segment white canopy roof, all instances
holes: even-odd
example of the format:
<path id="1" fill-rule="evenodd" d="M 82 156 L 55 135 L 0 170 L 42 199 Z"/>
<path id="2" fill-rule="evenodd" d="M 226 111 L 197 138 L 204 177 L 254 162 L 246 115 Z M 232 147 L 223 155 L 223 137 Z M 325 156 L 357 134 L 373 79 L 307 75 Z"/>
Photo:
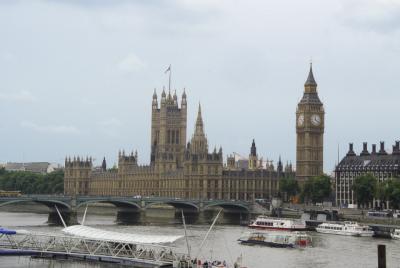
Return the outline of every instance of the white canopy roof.
<path id="1" fill-rule="evenodd" d="M 74 225 L 62 229 L 62 233 L 63 232 L 70 235 L 82 237 L 97 240 L 104 240 L 114 242 L 118 242 L 136 244 L 162 244 L 171 243 L 183 237 L 184 236 L 178 236 L 156 235 L 147 235 L 128 233 L 123 233 L 104 230 L 90 227 L 81 225 Z"/>

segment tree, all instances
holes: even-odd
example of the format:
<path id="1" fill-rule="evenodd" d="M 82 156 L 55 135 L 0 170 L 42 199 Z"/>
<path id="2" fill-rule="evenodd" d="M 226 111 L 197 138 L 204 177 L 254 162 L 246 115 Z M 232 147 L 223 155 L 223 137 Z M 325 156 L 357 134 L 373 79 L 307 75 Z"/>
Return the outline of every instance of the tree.
<path id="1" fill-rule="evenodd" d="M 400 179 L 398 178 L 393 178 L 392 180 L 388 181 L 387 186 L 385 189 L 385 194 L 387 198 L 390 202 L 392 207 L 396 209 L 399 209 L 400 207 Z"/>
<path id="2" fill-rule="evenodd" d="M 0 189 L 7 190 L 20 191 L 25 194 L 58 194 L 63 193 L 64 179 L 64 171 L 57 171 L 44 175 L 30 172 L 22 171 L 5 171 L 4 169 L 0 169 Z"/>
<path id="3" fill-rule="evenodd" d="M 387 182 L 383 182 L 379 183 L 377 182 L 376 188 L 374 196 L 377 199 L 382 201 L 387 200 L 388 194 L 387 196 L 388 190 L 389 183 Z"/>
<path id="4" fill-rule="evenodd" d="M 299 193 L 300 189 L 296 180 L 292 177 L 285 177 L 280 180 L 280 186 L 279 184 L 280 190 L 281 192 L 285 192 L 286 193 L 288 198 L 294 197 L 295 196 Z"/>
<path id="5" fill-rule="evenodd" d="M 331 191 L 332 191 L 331 186 L 331 179 L 329 176 L 325 175 L 322 175 L 310 178 L 305 182 L 304 187 L 302 192 L 302 196 L 304 200 L 309 200 L 314 203 L 318 202 L 322 202 L 330 197 Z"/>
<path id="6" fill-rule="evenodd" d="M 377 190 L 377 180 L 373 175 L 368 173 L 369 174 L 362 175 L 356 178 L 353 184 L 352 188 L 356 196 L 356 197 L 358 204 L 368 204 L 368 203 L 373 201 L 373 199 L 377 194 L 381 195 L 381 189 Z"/>

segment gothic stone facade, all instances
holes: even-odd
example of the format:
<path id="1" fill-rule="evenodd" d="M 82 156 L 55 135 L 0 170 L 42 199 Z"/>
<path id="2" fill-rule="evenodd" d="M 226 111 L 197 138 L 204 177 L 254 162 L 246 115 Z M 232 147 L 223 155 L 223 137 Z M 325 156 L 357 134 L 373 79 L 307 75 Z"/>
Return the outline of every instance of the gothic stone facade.
<path id="1" fill-rule="evenodd" d="M 372 152 L 370 153 L 367 147 L 367 143 L 363 143 L 363 150 L 358 156 L 354 151 L 353 144 L 349 144 L 349 151 L 336 167 L 335 170 L 336 198 L 337 205 L 357 205 L 356 197 L 352 187 L 355 179 L 360 176 L 369 173 L 373 175 L 381 182 L 395 178 L 400 178 L 400 142 L 396 141 L 391 154 L 387 153 L 385 149 L 384 142 L 380 142 L 380 150 L 376 151 L 376 145 L 372 144 Z M 374 206 L 381 206 L 380 201 L 378 200 L 373 200 Z M 383 205 L 387 207 L 387 203 Z"/>
<path id="2" fill-rule="evenodd" d="M 312 66 L 310 68 L 309 74 L 304 86 L 305 88 L 303 96 L 297 107 L 296 116 L 296 131 L 297 135 L 296 160 L 296 178 L 301 185 L 310 177 L 321 175 L 323 174 L 323 139 L 325 119 L 325 114 L 323 105 L 318 96 L 316 83 L 313 75 Z"/>
<path id="3" fill-rule="evenodd" d="M 159 106 L 156 92 L 154 93 L 152 103 L 151 148 L 150 164 L 144 166 L 138 165 L 138 153 L 130 153 L 120 152 L 118 159 L 118 168 L 114 170 L 107 170 L 105 160 L 100 168 L 94 168 L 91 158 L 67 158 L 65 162 L 65 172 L 64 189 L 66 195 L 127 196 L 154 196 L 193 199 L 200 199 L 253 200 L 259 198 L 270 198 L 278 193 L 280 179 L 286 176 L 295 176 L 290 166 L 286 166 L 285 171 L 280 160 L 279 161 L 276 170 L 272 164 L 265 166 L 259 163 L 254 141 L 252 145 L 250 157 L 250 164 L 248 168 L 238 168 L 232 159 L 228 159 L 228 164 L 224 166 L 222 148 L 209 152 L 208 141 L 205 134 L 200 104 L 197 117 L 194 133 L 190 141 L 186 144 L 187 108 L 187 97 L 184 91 L 179 105 L 176 93 L 167 95 L 163 89 Z"/>

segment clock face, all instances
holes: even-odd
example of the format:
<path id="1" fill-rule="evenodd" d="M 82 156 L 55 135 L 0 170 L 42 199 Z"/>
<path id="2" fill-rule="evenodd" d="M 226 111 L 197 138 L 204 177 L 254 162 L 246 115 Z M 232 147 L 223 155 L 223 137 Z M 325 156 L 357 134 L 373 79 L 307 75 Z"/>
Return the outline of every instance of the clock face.
<path id="1" fill-rule="evenodd" d="M 319 126 L 321 123 L 321 119 L 319 115 L 315 114 L 314 113 L 311 117 L 311 123 L 315 126 Z"/>
<path id="2" fill-rule="evenodd" d="M 299 126 L 303 126 L 304 124 L 304 114 L 300 114 L 298 118 L 298 124 Z"/>

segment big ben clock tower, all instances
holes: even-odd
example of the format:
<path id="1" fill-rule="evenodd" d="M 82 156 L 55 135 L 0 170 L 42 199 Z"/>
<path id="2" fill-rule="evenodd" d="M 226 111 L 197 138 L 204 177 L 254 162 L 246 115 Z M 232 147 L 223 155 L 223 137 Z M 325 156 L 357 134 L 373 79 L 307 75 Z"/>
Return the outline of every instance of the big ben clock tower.
<path id="1" fill-rule="evenodd" d="M 306 180 L 311 177 L 323 174 L 323 145 L 324 123 L 324 116 L 325 114 L 323 105 L 318 96 L 316 83 L 313 74 L 312 65 L 311 63 L 309 74 L 304 86 L 304 93 L 302 98 L 297 107 L 296 116 L 296 130 L 297 136 L 296 149 L 296 178 L 301 186 Z"/>

